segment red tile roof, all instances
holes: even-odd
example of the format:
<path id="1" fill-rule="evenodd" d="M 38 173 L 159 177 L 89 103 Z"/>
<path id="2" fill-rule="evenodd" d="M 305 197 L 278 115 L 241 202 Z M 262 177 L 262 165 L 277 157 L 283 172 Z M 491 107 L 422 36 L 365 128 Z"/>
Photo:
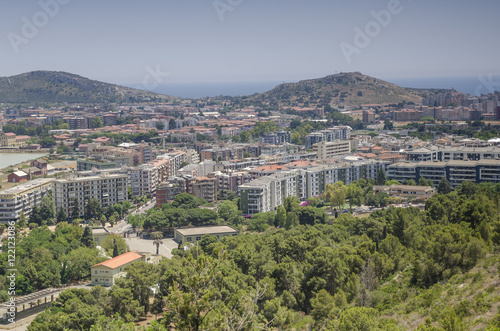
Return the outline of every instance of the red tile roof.
<path id="1" fill-rule="evenodd" d="M 286 170 L 290 169 L 288 167 L 279 165 L 266 165 L 264 166 L 263 166 L 253 169 L 253 171 L 273 171 Z"/>
<path id="2" fill-rule="evenodd" d="M 111 259 L 104 261 L 93 266 L 92 267 L 100 266 L 104 266 L 113 269 L 117 268 L 137 260 L 139 260 L 142 256 L 136 253 L 138 251 L 131 251 L 133 252 L 128 252 L 117 256 Z"/>

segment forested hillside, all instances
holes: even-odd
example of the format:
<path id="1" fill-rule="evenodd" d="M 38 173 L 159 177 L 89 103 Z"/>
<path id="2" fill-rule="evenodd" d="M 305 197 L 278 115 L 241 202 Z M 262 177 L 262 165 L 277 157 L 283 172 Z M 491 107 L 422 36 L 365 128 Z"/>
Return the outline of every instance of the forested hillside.
<path id="1" fill-rule="evenodd" d="M 128 274 L 108 291 L 100 287 L 89 290 L 74 289 L 64 292 L 52 308 L 35 319 L 28 330 L 134 330 L 136 321 L 148 310 L 162 319 L 147 330 L 254 330 L 259 329 L 282 330 L 481 330 L 498 330 L 500 326 L 500 301 L 499 258 L 500 230 L 499 207 L 500 185 L 477 185 L 466 182 L 454 192 L 435 196 L 427 201 L 424 212 L 414 208 L 391 208 L 374 212 L 368 218 L 356 218 L 349 214 L 342 214 L 334 221 L 325 217 L 320 209 L 308 206 L 316 213 L 306 212 L 290 199 L 279 211 L 256 217 L 260 221 L 269 222 L 264 233 L 247 233 L 221 240 L 206 235 L 199 244 L 185 251 L 177 250 L 175 258 L 163 260 L 158 266 L 137 263 L 128 268 Z M 151 287 L 158 285 L 158 295 L 152 296 Z"/>

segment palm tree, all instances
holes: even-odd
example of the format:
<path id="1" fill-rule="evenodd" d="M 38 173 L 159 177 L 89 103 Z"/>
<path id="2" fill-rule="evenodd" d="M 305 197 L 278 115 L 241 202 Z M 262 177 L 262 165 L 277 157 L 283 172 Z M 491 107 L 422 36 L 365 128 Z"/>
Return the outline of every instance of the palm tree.
<path id="1" fill-rule="evenodd" d="M 160 240 L 163 238 L 163 234 L 162 233 L 158 231 L 159 232 L 155 232 L 151 233 L 151 238 L 154 239 L 153 244 L 156 245 L 156 253 L 158 256 L 159 252 L 159 246 L 163 244 L 163 241 Z"/>

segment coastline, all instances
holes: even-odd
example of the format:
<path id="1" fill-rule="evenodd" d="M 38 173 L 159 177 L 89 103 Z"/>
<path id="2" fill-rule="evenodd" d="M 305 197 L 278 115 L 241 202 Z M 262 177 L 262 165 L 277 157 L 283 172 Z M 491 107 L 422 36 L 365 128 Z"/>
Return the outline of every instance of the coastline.
<path id="1" fill-rule="evenodd" d="M 50 150 L 51 149 L 40 149 L 36 150 L 30 149 L 8 148 L 4 148 L 0 147 L 0 153 L 15 153 L 38 154 L 42 154 L 46 153 L 49 154 Z"/>

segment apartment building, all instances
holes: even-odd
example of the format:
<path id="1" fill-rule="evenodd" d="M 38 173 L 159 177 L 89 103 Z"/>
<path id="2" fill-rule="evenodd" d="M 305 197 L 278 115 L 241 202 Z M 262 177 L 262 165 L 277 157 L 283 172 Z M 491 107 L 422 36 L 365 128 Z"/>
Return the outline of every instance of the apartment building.
<path id="1" fill-rule="evenodd" d="M 174 176 L 182 163 L 186 161 L 186 153 L 183 151 L 171 151 L 173 152 L 166 153 L 157 157 L 157 159 L 163 159 L 168 161 L 167 173 L 167 177 Z"/>
<path id="2" fill-rule="evenodd" d="M 426 200 L 430 198 L 436 193 L 436 189 L 432 187 L 428 186 L 401 185 L 385 185 L 381 186 L 372 186 L 375 194 L 382 192 L 387 193 L 391 197 L 403 197 L 408 198 L 408 197 Z"/>
<path id="3" fill-rule="evenodd" d="M 477 161 L 464 161 L 456 160 L 445 162 L 431 162 L 427 161 L 415 163 L 396 163 L 388 166 L 387 172 L 388 178 L 400 181 L 414 179 L 417 183 L 421 177 L 430 180 L 437 186 L 442 177 L 445 177 L 450 183 L 453 188 L 457 187 L 464 181 L 469 181 L 477 183 L 487 182 L 500 183 L 500 160 L 495 160 L 486 159 Z"/>
<path id="4" fill-rule="evenodd" d="M 62 208 L 67 215 L 72 215 L 75 199 L 80 213 L 79 216 L 83 217 L 85 206 L 90 199 L 94 198 L 100 201 L 101 207 L 106 207 L 127 200 L 127 186 L 128 176 L 125 174 L 102 174 L 102 175 L 86 177 L 74 177 L 66 179 L 53 180 L 52 185 L 52 194 L 56 207 L 56 211 Z"/>
<path id="5" fill-rule="evenodd" d="M 265 133 L 263 137 L 261 137 L 260 141 L 266 144 L 279 145 L 292 142 L 291 141 L 291 136 L 290 132 L 286 131 L 280 130 L 281 131 Z"/>
<path id="6" fill-rule="evenodd" d="M 380 168 L 385 169 L 391 163 L 387 162 L 365 161 L 349 163 L 342 163 L 331 165 L 323 165 L 302 169 L 285 170 L 266 176 L 261 177 L 238 187 L 238 192 L 240 199 L 240 207 L 244 214 L 251 215 L 257 213 L 271 211 L 282 205 L 285 198 L 289 196 L 296 196 L 299 200 L 304 201 L 311 197 L 315 197 L 324 193 L 327 184 L 333 184 L 338 181 L 342 181 L 347 185 L 362 178 L 369 179 L 375 179 Z"/>
<path id="7" fill-rule="evenodd" d="M 351 133 L 352 129 L 348 126 L 336 126 L 331 128 L 311 133 L 305 137 L 305 146 L 306 150 L 312 149 L 314 144 L 319 142 L 324 141 L 328 142 L 336 140 L 349 140 Z"/>
<path id="8" fill-rule="evenodd" d="M 313 152 L 317 152 L 317 159 L 325 159 L 330 158 L 334 156 L 347 154 L 351 153 L 352 145 L 352 140 L 335 140 L 330 142 L 324 141 L 318 142 L 313 145 Z"/>
<path id="9" fill-rule="evenodd" d="M 154 165 L 148 164 L 144 164 L 139 166 L 135 167 L 126 168 L 128 178 L 127 185 L 131 187 L 134 196 L 142 196 L 155 193 L 158 182 L 158 169 Z"/>
<path id="10" fill-rule="evenodd" d="M 189 183 L 189 193 L 199 198 L 205 199 L 209 202 L 217 202 L 216 178 L 202 177 L 198 177 Z"/>
<path id="11" fill-rule="evenodd" d="M 23 147 L 28 145 L 31 139 L 32 138 L 26 135 L 19 135 L 19 136 L 14 133 L 8 132 L 9 133 L 4 133 L 0 135 L 0 146 L 5 147 L 10 147 L 14 148 Z"/>
<path id="12" fill-rule="evenodd" d="M 53 178 L 39 178 L 5 190 L 0 192 L 0 223 L 4 223 L 12 221 L 18 221 L 23 212 L 27 219 L 30 215 L 33 207 L 41 202 L 42 197 L 50 191 Z"/>
<path id="13" fill-rule="evenodd" d="M 446 148 L 442 150 L 442 158 L 439 160 L 445 162 L 455 160 L 472 160 L 472 161 L 488 159 L 493 159 L 500 160 L 500 146 L 489 146 L 485 147 L 456 147 Z"/>

